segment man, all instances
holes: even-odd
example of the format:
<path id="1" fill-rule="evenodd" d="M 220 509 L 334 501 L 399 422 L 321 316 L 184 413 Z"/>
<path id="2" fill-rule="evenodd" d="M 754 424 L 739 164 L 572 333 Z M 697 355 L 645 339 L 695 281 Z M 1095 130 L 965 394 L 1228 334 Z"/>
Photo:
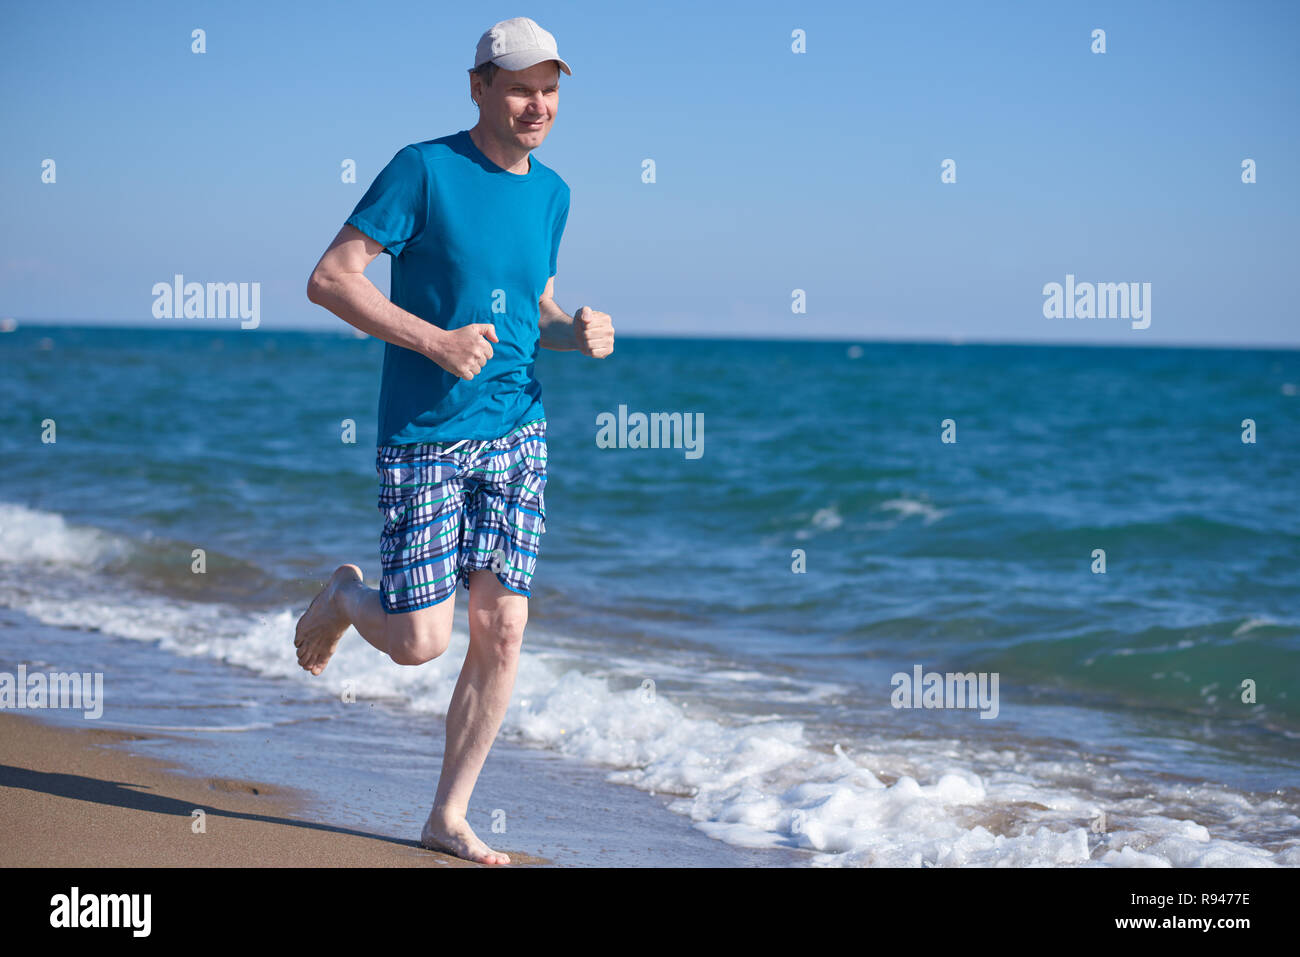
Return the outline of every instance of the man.
<path id="1" fill-rule="evenodd" d="M 471 793 L 508 706 L 516 674 L 540 536 L 545 531 L 546 423 L 534 367 L 538 346 L 603 358 L 613 351 L 611 316 L 584 306 L 571 318 L 553 300 L 558 249 L 569 208 L 569 188 L 559 176 L 529 155 L 548 135 L 557 113 L 559 72 L 572 73 L 558 54 L 554 38 L 528 17 L 501 21 L 481 36 L 470 75 L 471 95 L 481 114 L 473 129 L 404 147 L 380 173 L 313 270 L 307 297 L 355 327 L 387 342 L 380 393 L 377 466 L 384 523 L 380 546 L 383 572 L 378 590 L 366 587 L 356 564 L 340 565 L 297 624 L 295 640 L 300 666 L 319 676 L 349 625 L 398 664 L 417 665 L 442 655 L 449 643 L 457 583 L 468 588 L 470 646 L 447 713 L 444 760 L 434 804 L 421 833 L 422 845 L 484 864 L 509 864 L 509 858 L 481 842 L 465 820 Z M 391 302 L 365 277 L 364 270 L 383 251 L 392 257 Z"/>

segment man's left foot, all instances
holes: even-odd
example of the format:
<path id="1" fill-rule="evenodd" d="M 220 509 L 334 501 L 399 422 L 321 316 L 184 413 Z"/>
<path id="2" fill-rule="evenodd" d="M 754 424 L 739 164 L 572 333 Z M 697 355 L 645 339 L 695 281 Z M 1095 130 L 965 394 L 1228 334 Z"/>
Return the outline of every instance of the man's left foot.
<path id="1" fill-rule="evenodd" d="M 429 849 L 450 854 L 456 857 L 488 865 L 505 865 L 511 863 L 508 855 L 493 850 L 477 837 L 463 817 L 448 821 L 431 814 L 423 827 L 420 844 Z"/>

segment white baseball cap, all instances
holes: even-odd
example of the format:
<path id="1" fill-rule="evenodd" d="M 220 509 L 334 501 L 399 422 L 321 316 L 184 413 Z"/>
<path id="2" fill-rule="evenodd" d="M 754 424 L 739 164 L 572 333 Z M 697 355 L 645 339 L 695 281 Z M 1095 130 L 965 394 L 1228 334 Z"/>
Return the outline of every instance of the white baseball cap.
<path id="1" fill-rule="evenodd" d="M 520 71 L 547 60 L 555 60 L 565 74 L 572 75 L 570 68 L 558 55 L 555 38 L 531 19 L 526 17 L 517 17 L 498 22 L 481 36 L 476 49 L 474 69 L 489 61 L 506 70 Z"/>

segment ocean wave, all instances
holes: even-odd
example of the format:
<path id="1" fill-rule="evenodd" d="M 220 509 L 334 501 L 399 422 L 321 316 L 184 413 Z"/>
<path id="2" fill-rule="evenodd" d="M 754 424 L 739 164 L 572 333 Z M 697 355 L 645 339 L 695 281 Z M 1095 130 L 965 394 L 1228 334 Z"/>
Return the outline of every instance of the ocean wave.
<path id="1" fill-rule="evenodd" d="M 25 565 L 32 563 L 86 567 L 97 567 L 130 553 L 133 546 L 129 540 L 94 527 L 69 524 L 63 516 L 55 512 L 29 508 L 16 503 L 0 502 L 0 565 Z"/>
<path id="2" fill-rule="evenodd" d="M 818 866 L 1068 865 L 1073 866 L 1241 866 L 1300 865 L 1300 840 L 1271 850 L 1215 836 L 1203 825 L 1167 812 L 1180 798 L 1177 784 L 1143 785 L 1145 798 L 1122 797 L 1122 774 L 1110 782 L 1117 794 L 1082 790 L 1071 781 L 1100 779 L 1080 762 L 1047 761 L 1018 746 L 981 755 L 984 768 L 958 757 L 969 747 L 947 739 L 887 739 L 819 744 L 805 723 L 771 714 L 745 717 L 650 691 L 640 675 L 601 661 L 601 678 L 525 649 L 503 734 L 609 769 L 608 781 L 674 797 L 669 806 L 715 838 L 746 847 L 803 847 Z M 257 615 L 215 605 L 104 591 L 97 595 L 89 575 L 60 597 L 19 597 L 0 585 L 0 600 L 46 623 L 87 628 L 131 640 L 151 642 L 174 655 L 213 658 L 271 678 L 295 681 L 318 690 L 322 699 L 397 699 L 413 710 L 445 717 L 469 640 L 462 627 L 455 630 L 449 652 L 419 668 L 397 667 L 350 630 L 324 675 L 313 679 L 298 667 L 291 637 L 300 609 L 283 608 Z M 732 686 L 763 679 L 762 673 L 725 668 L 714 677 Z M 1268 807 L 1241 796 L 1244 815 L 1288 816 L 1285 804 Z M 1114 821 L 1105 831 L 1092 823 L 1105 813 Z M 545 634 L 530 632 L 531 643 L 545 645 Z"/>
<path id="3" fill-rule="evenodd" d="M 894 498 L 881 503 L 878 507 L 883 510 L 896 512 L 900 518 L 905 519 L 918 515 L 922 517 L 925 525 L 930 525 L 944 517 L 948 513 L 926 502 L 905 498 Z"/>

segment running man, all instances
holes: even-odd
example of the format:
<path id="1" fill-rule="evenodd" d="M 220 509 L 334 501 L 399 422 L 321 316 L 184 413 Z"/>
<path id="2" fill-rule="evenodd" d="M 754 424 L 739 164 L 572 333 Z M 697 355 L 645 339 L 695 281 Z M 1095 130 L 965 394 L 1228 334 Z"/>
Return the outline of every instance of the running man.
<path id="1" fill-rule="evenodd" d="M 399 665 L 420 665 L 447 651 L 458 584 L 468 588 L 469 647 L 447 714 L 445 754 L 435 798 L 420 838 L 424 846 L 488 865 L 510 863 L 476 836 L 465 819 L 471 794 L 506 712 L 517 671 L 540 535 L 545 531 L 546 422 L 534 366 L 539 347 L 603 358 L 613 350 L 614 331 L 610 315 L 584 306 L 571 318 L 553 300 L 558 250 L 569 209 L 569 187 L 556 173 L 529 155 L 545 140 L 557 115 L 559 72 L 571 74 L 550 33 L 523 17 L 500 21 L 479 39 L 469 88 L 480 115 L 473 129 L 404 147 L 378 175 L 312 272 L 307 297 L 351 325 L 387 342 L 380 389 L 377 461 L 384 526 L 380 541 L 382 572 L 378 591 L 365 585 L 358 565 L 340 565 L 296 625 L 298 662 L 315 676 L 323 671 L 348 626 Z M 391 255 L 391 302 L 363 274 L 381 251 Z"/>

